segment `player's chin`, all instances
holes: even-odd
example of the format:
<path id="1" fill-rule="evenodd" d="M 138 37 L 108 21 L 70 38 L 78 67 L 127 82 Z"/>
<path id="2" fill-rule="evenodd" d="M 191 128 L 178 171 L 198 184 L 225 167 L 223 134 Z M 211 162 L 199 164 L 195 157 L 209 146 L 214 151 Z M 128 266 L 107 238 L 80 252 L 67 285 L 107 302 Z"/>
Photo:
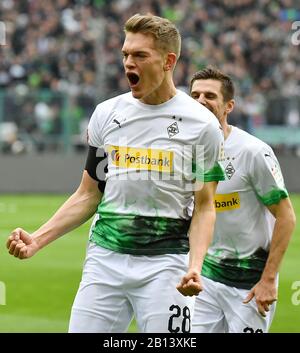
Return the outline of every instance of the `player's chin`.
<path id="1" fill-rule="evenodd" d="M 131 91 L 134 98 L 139 99 L 141 99 L 143 96 L 141 92 L 131 87 Z"/>
<path id="2" fill-rule="evenodd" d="M 132 89 L 131 88 L 131 92 L 134 98 L 138 98 L 136 99 L 140 98 L 140 94 L 134 90 Z"/>

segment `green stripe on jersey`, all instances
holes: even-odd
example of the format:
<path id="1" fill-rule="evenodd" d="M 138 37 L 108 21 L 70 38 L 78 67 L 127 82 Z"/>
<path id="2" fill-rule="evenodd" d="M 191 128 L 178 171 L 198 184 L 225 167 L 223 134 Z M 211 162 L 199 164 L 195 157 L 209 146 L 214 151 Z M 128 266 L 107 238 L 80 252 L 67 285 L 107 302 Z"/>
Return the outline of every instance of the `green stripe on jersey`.
<path id="1" fill-rule="evenodd" d="M 118 214 L 111 212 L 102 212 L 100 218 L 96 223 L 92 231 L 91 241 L 105 248 L 122 253 L 141 255 L 175 254 L 183 253 L 186 254 L 189 250 L 189 246 L 187 234 L 191 220 L 156 217 L 148 217 L 137 215 Z"/>
<path id="2" fill-rule="evenodd" d="M 258 197 L 263 204 L 267 206 L 275 204 L 277 204 L 280 200 L 288 197 L 288 193 L 286 189 L 273 189 L 273 190 L 262 196 L 258 195 Z"/>
<path id="3" fill-rule="evenodd" d="M 204 171 L 195 164 L 193 164 L 193 173 L 195 173 L 195 176 L 198 181 L 208 182 L 213 181 L 221 181 L 225 180 L 225 175 L 224 170 L 221 164 L 217 162 L 218 163 L 215 163 L 213 167 L 209 170 Z"/>
<path id="4" fill-rule="evenodd" d="M 215 281 L 220 282 L 233 287 L 245 289 L 251 289 L 259 280 L 264 269 L 268 254 L 263 248 L 258 248 L 255 253 L 248 258 L 239 259 L 237 258 L 230 258 L 218 259 L 210 255 L 207 255 L 204 261 L 202 271 L 202 275 Z"/>

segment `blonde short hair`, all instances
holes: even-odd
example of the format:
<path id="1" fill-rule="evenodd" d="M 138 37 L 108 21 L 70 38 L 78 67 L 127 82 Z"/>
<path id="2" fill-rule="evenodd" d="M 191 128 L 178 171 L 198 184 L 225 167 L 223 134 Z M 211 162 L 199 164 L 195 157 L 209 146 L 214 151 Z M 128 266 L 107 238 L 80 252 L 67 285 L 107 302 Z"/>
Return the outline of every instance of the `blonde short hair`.
<path id="1" fill-rule="evenodd" d="M 124 29 L 125 33 L 129 32 L 136 33 L 150 34 L 154 37 L 156 42 L 161 50 L 166 53 L 172 52 L 176 54 L 177 59 L 179 58 L 181 49 L 181 37 L 179 31 L 173 23 L 167 19 L 149 14 L 145 15 L 136 14 L 128 19 L 125 24 Z"/>

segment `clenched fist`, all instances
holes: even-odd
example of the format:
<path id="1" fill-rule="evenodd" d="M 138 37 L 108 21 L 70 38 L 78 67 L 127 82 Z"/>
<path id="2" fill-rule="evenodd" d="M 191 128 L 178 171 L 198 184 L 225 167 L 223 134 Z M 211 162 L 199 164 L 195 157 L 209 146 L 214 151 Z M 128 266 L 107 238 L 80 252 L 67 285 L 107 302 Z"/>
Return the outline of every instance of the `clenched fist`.
<path id="1" fill-rule="evenodd" d="M 11 234 L 8 238 L 6 246 L 10 254 L 20 259 L 24 259 L 32 257 L 39 249 L 37 242 L 30 235 L 30 234 L 21 228 L 16 228 Z"/>

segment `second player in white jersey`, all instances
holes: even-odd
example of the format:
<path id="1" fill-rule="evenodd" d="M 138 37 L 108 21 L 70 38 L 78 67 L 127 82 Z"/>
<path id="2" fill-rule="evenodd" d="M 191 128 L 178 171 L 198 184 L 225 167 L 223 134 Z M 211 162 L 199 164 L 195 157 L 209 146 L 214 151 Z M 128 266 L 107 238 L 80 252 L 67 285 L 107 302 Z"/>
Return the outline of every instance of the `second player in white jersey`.
<path id="1" fill-rule="evenodd" d="M 215 199 L 215 207 L 217 214 L 213 240 L 210 246 L 202 268 L 202 275 L 204 290 L 197 296 L 193 321 L 193 332 L 268 332 L 274 313 L 277 297 L 278 275 L 279 267 L 295 225 L 295 215 L 286 190 L 278 161 L 270 146 L 244 131 L 228 124 L 227 118 L 234 106 L 234 88 L 231 79 L 215 68 L 209 67 L 196 73 L 192 79 L 190 89 L 192 97 L 210 109 L 220 121 L 225 136 L 224 151 L 221 162 L 225 170 L 226 180 L 218 184 Z"/>
<path id="2" fill-rule="evenodd" d="M 226 181 L 218 184 L 215 200 L 215 206 L 217 213 L 213 242 L 208 250 L 208 254 L 205 258 L 202 275 L 234 287 L 249 289 L 258 282 L 264 269 L 270 248 L 275 219 L 266 206 L 278 203 L 282 199 L 288 197 L 283 178 L 278 161 L 271 148 L 265 143 L 237 127 L 232 127 L 230 134 L 226 138 L 222 163 L 226 174 Z"/>

